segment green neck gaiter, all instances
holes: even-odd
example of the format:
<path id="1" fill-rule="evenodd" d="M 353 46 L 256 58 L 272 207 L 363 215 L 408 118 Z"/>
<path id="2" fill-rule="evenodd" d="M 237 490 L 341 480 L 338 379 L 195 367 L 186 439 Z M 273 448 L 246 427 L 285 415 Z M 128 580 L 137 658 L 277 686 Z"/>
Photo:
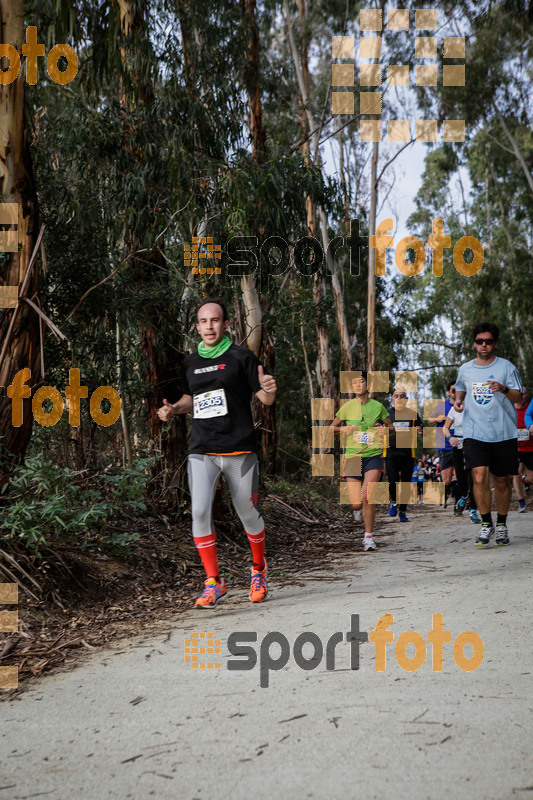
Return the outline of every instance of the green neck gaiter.
<path id="1" fill-rule="evenodd" d="M 232 343 L 230 339 L 226 336 L 218 343 L 218 344 L 211 348 L 207 347 L 203 341 L 200 342 L 198 349 L 198 353 L 201 357 L 214 359 L 220 356 L 228 350 Z"/>

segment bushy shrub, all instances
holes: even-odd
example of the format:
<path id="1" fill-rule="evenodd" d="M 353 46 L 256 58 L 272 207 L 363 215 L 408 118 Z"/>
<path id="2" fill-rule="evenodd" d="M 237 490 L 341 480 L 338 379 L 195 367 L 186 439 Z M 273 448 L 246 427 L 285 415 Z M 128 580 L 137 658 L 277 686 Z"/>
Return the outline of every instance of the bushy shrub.
<path id="1" fill-rule="evenodd" d="M 1 490 L 4 506 L 0 520 L 0 541 L 6 546 L 14 542 L 21 544 L 37 557 L 41 556 L 40 549 L 61 535 L 73 537 L 83 547 L 93 542 L 121 550 L 140 537 L 138 533 L 106 531 L 106 527 L 112 519 L 142 515 L 146 510 L 144 499 L 152 458 L 140 458 L 117 473 L 80 474 L 47 461 L 43 453 L 26 457 L 24 463 L 14 467 Z"/>

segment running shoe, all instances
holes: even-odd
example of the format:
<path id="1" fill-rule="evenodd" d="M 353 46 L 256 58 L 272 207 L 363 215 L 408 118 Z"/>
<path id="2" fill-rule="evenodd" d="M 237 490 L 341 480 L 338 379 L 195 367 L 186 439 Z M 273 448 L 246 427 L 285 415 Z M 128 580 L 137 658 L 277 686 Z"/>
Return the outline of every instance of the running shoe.
<path id="1" fill-rule="evenodd" d="M 364 541 L 363 539 L 364 550 L 365 552 L 371 550 L 375 550 L 378 548 L 377 547 L 371 536 L 367 537 L 365 536 Z"/>
<path id="2" fill-rule="evenodd" d="M 396 503 L 395 503 L 391 501 L 389 505 L 388 511 L 388 515 L 391 517 L 395 517 L 396 516 L 398 512 Z"/>
<path id="3" fill-rule="evenodd" d="M 482 523 L 481 529 L 476 539 L 476 545 L 483 546 L 489 545 L 490 539 L 494 536 L 495 532 L 494 524 L 489 523 Z"/>
<path id="4" fill-rule="evenodd" d="M 511 543 L 509 539 L 507 526 L 504 524 L 497 524 L 495 529 L 496 535 L 495 541 L 496 545 L 507 545 Z"/>
<path id="5" fill-rule="evenodd" d="M 249 592 L 250 601 L 258 603 L 264 600 L 268 593 L 267 574 L 267 567 L 265 561 L 265 566 L 263 570 L 256 570 L 252 566 L 250 582 L 250 594 Z"/>
<path id="6" fill-rule="evenodd" d="M 360 508 L 359 510 L 355 510 L 353 511 L 354 521 L 358 523 L 360 523 L 362 520 L 362 511 Z"/>
<path id="7" fill-rule="evenodd" d="M 227 592 L 225 581 L 222 577 L 218 583 L 214 578 L 208 578 L 205 582 L 205 589 L 195 602 L 195 607 L 204 608 L 214 608 L 219 602 L 223 600 Z"/>
<path id="8" fill-rule="evenodd" d="M 526 505 L 524 500 L 520 500 L 519 503 L 519 510 L 518 508 L 519 513 L 523 513 L 527 511 Z"/>
<path id="9" fill-rule="evenodd" d="M 465 509 L 468 498 L 468 494 L 467 496 L 461 497 L 459 499 L 455 505 L 454 510 L 454 516 L 461 516 Z"/>
<path id="10" fill-rule="evenodd" d="M 400 511 L 399 514 L 399 521 L 402 522 L 407 522 L 409 521 L 407 516 L 405 512 Z"/>
<path id="11" fill-rule="evenodd" d="M 470 511 L 470 519 L 472 523 L 477 524 L 481 523 L 481 519 L 478 514 L 477 510 L 474 509 Z"/>

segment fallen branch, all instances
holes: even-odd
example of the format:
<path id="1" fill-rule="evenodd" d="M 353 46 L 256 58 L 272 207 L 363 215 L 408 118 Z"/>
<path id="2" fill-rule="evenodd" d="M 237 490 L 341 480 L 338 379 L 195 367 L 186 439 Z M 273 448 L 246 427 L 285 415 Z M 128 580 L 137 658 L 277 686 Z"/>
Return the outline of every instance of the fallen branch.
<path id="1" fill-rule="evenodd" d="M 311 519 L 300 513 L 300 512 L 293 508 L 276 496 L 272 494 L 269 494 L 268 497 L 275 500 L 293 512 L 306 521 L 314 525 L 318 521 L 315 519 Z"/>
<path id="2" fill-rule="evenodd" d="M 16 561 L 11 555 L 0 549 L 0 555 L 3 556 L 29 580 L 36 586 L 39 591 L 41 591 L 41 587 Z M 28 594 L 39 603 L 39 598 L 19 581 L 15 575 L 4 565 L 0 565 L 0 569 L 9 574 L 12 579 L 22 590 Z"/>

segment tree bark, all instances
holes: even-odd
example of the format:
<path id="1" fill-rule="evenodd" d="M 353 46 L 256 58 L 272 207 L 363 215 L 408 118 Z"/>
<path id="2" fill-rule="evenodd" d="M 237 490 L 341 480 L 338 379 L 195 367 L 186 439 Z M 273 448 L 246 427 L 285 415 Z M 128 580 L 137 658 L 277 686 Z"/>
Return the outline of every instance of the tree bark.
<path id="1" fill-rule="evenodd" d="M 314 151 L 313 163 L 321 170 L 321 163 L 318 132 L 309 103 L 310 93 L 310 82 L 308 64 L 308 47 L 306 23 L 306 0 L 297 0 L 302 32 L 302 44 L 299 58 L 294 35 L 288 0 L 284 0 L 284 8 L 291 51 L 301 97 L 301 105 L 300 118 L 303 135 L 302 153 L 307 162 L 311 163 L 309 139 L 310 133 Z M 336 270 L 334 259 L 329 250 L 329 241 L 327 216 L 324 210 L 319 208 L 321 233 L 327 268 L 331 274 L 333 294 L 339 331 L 343 366 L 347 369 L 351 369 L 351 346 L 347 327 L 341 286 Z M 317 375 L 321 392 L 323 397 L 332 397 L 334 389 L 328 331 L 317 322 Z M 308 235 L 317 238 L 316 205 L 308 196 L 306 202 Z M 318 302 L 325 296 L 325 282 L 322 276 L 317 275 L 314 279 L 313 290 L 314 299 Z"/>
<path id="2" fill-rule="evenodd" d="M 245 75 L 249 109 L 249 124 L 253 158 L 259 164 L 264 162 L 267 152 L 266 131 L 263 124 L 259 76 L 260 54 L 260 44 L 256 16 L 256 0 L 241 0 L 242 17 L 248 33 L 247 61 Z M 246 338 L 246 344 L 264 363 L 266 372 L 274 372 L 275 352 L 273 339 L 268 335 L 262 320 L 262 305 L 253 274 L 243 276 L 241 280 Z M 268 406 L 254 400 L 254 419 L 260 431 L 261 441 L 262 466 L 264 474 L 271 473 L 275 470 L 277 454 L 277 438 L 275 404 Z M 255 228 L 259 241 L 264 233 L 263 225 L 260 219 Z M 264 206 L 264 200 L 258 197 L 259 217 Z"/>
<path id="3" fill-rule="evenodd" d="M 528 168 L 523 156 L 519 149 L 517 143 L 506 124 L 504 119 L 494 102 L 493 105 L 501 125 L 511 145 L 514 154 L 525 176 L 532 193 L 533 191 L 533 177 Z"/>
<path id="4" fill-rule="evenodd" d="M 376 289 L 375 260 L 375 248 L 369 247 L 368 270 L 368 300 L 367 323 L 367 370 L 376 370 L 377 357 L 376 348 L 375 311 Z M 371 197 L 369 219 L 369 241 L 371 236 L 375 235 L 376 223 L 377 195 L 378 191 L 377 176 L 377 169 L 379 153 L 379 143 L 374 141 L 373 146 L 371 166 Z"/>
<path id="5" fill-rule="evenodd" d="M 153 471 L 155 475 L 165 471 L 165 480 L 170 491 L 169 499 L 175 503 L 181 499 L 186 483 L 183 454 L 186 440 L 186 425 L 184 415 L 177 416 L 167 433 L 161 438 L 162 424 L 156 415 L 164 396 L 172 403 L 179 399 L 176 393 L 176 385 L 181 371 L 181 359 L 166 354 L 158 333 L 162 309 L 150 304 L 143 307 L 143 317 L 140 338 L 144 376 L 148 387 L 144 399 L 147 414 L 149 438 L 154 448 L 159 441 L 165 461 L 156 462 Z M 155 247 L 150 252 L 144 252 L 142 259 L 137 259 L 135 253 L 143 248 L 135 232 L 124 230 L 125 248 L 132 253 L 132 275 L 141 295 L 154 279 L 160 275 L 164 260 L 161 250 Z M 131 0 L 116 0 L 119 9 L 123 41 L 121 48 L 122 58 L 127 69 L 127 50 L 134 37 L 145 34 L 145 16 L 147 12 L 146 4 L 132 5 Z M 132 81 L 136 86 L 138 96 L 134 99 L 124 95 L 124 87 L 121 88 L 123 107 L 131 109 L 135 102 L 147 107 L 152 101 L 152 87 L 138 71 L 132 75 Z M 131 159 L 145 159 L 143 149 L 138 149 L 130 154 Z M 124 146 L 128 149 L 128 123 L 125 127 L 125 139 Z"/>
<path id="6" fill-rule="evenodd" d="M 29 137 L 25 112 L 25 71 L 23 65 L 19 77 L 10 84 L 0 85 L 0 202 L 18 204 L 19 234 L 19 249 L 7 257 L 7 266 L 2 275 L 5 286 L 19 286 L 25 277 L 39 231 L 38 206 L 29 147 Z M 3 341 L 14 313 L 16 318 L 0 370 L 0 386 L 8 386 L 18 371 L 27 367 L 31 370 L 30 387 L 41 382 L 39 318 L 25 302 L 12 309 L 0 309 L 0 334 Z M 32 418 L 30 399 L 24 401 L 23 425 L 13 428 L 11 414 L 11 400 L 1 397 L 0 402 L 0 446 L 15 456 L 23 458 L 31 436 Z M 0 43 L 15 46 L 20 54 L 25 37 L 23 0 L 0 0 Z M 29 283 L 27 295 L 31 298 L 38 294 L 40 272 L 35 264 Z"/>
<path id="7" fill-rule="evenodd" d="M 123 375 L 122 336 L 119 313 L 117 311 L 116 320 L 116 348 L 117 370 L 117 377 L 118 391 L 121 396 L 121 411 L 120 415 L 123 434 L 125 454 L 125 459 L 126 463 L 131 463 L 132 459 L 132 451 L 131 442 L 125 403 L 125 399 L 123 391 L 124 384 Z"/>

